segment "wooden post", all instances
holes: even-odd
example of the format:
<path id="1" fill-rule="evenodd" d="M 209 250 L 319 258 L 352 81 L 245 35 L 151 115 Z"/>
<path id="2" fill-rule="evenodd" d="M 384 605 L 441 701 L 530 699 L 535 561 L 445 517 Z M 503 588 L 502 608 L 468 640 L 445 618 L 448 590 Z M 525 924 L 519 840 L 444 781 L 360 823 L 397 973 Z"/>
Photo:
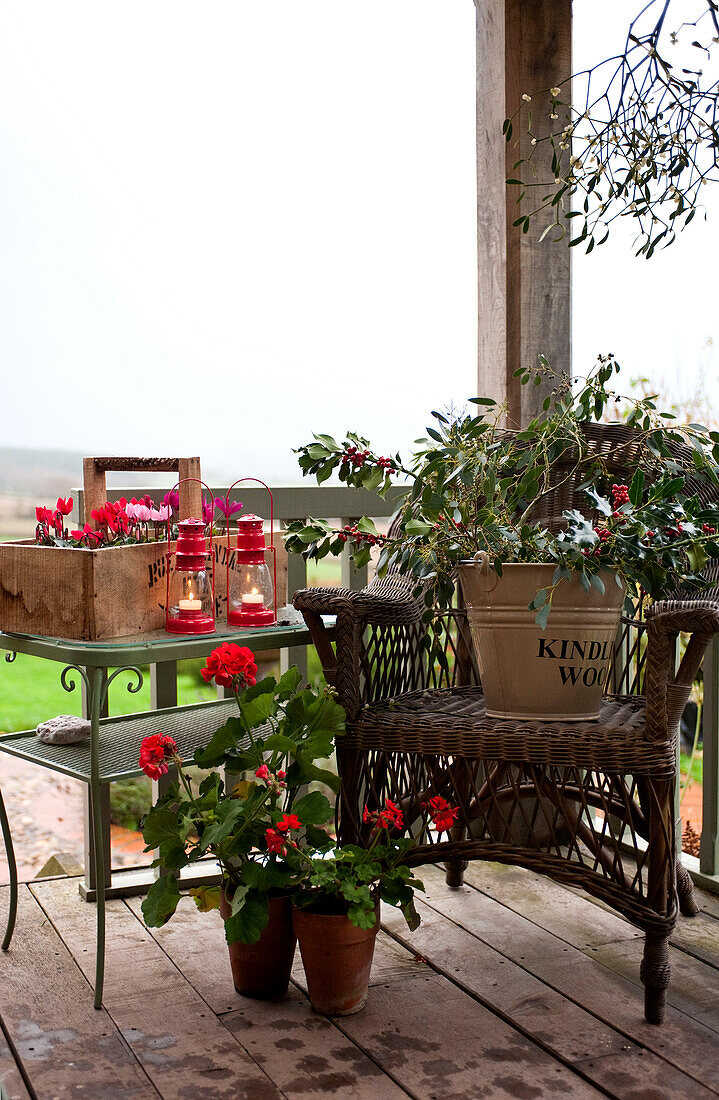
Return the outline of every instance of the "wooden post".
<path id="1" fill-rule="evenodd" d="M 570 372 L 571 299 L 570 294 L 570 252 L 565 242 L 538 241 L 552 215 L 544 214 L 533 219 L 528 234 L 512 224 L 521 210 L 515 203 L 520 188 L 505 185 L 506 179 L 522 172 L 511 165 L 529 152 L 529 140 L 523 133 L 526 128 L 526 111 L 518 120 L 510 143 L 502 135 L 502 121 L 514 113 L 524 94 L 531 95 L 536 129 L 549 119 L 548 91 L 571 73 L 571 0 L 475 0 L 477 12 L 477 106 L 479 393 L 507 403 L 509 424 L 526 424 L 539 410 L 550 386 L 521 386 L 512 373 L 521 366 L 536 365 L 541 352 L 556 371 Z M 548 179 L 550 158 L 543 152 L 535 157 L 538 177 Z M 520 208 L 530 210 L 531 193 Z"/>

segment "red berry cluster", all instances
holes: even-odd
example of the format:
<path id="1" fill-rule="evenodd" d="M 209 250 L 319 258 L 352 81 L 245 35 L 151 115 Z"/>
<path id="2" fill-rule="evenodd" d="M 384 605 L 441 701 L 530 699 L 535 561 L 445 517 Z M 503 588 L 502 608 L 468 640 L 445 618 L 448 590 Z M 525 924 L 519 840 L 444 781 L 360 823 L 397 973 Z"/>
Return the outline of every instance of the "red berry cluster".
<path id="1" fill-rule="evenodd" d="M 594 531 L 598 538 L 599 542 L 593 550 L 587 549 L 583 550 L 582 552 L 584 556 L 589 556 L 591 555 L 598 556 L 602 553 L 602 548 L 606 540 L 610 538 L 611 533 L 606 527 L 594 527 Z"/>
<path id="2" fill-rule="evenodd" d="M 342 454 L 342 467 L 352 466 L 356 468 L 361 468 L 372 458 L 371 453 L 368 449 L 360 450 L 356 446 L 346 447 L 346 449 Z M 396 469 L 392 459 L 381 455 L 376 461 L 378 466 L 383 469 L 392 472 Z"/>
<path id="3" fill-rule="evenodd" d="M 362 467 L 370 456 L 370 451 L 366 449 L 362 452 L 356 446 L 350 446 L 343 452 L 342 461 L 343 466 L 351 465 L 355 467 Z"/>
<path id="4" fill-rule="evenodd" d="M 615 484 L 611 488 L 613 508 L 612 517 L 621 517 L 620 523 L 626 521 L 624 515 L 620 512 L 620 508 L 625 504 L 630 502 L 628 486 Z"/>
<path id="5" fill-rule="evenodd" d="M 613 505 L 616 510 L 630 501 L 628 487 L 625 485 L 612 484 L 611 491 L 613 499 Z"/>
<path id="6" fill-rule="evenodd" d="M 676 527 L 668 527 L 665 529 L 665 533 L 670 536 L 674 538 L 678 538 L 683 531 L 683 526 L 681 522 L 677 522 Z"/>
<path id="7" fill-rule="evenodd" d="M 716 533 L 716 528 L 705 523 L 701 526 L 704 533 L 712 535 Z"/>
<path id="8" fill-rule="evenodd" d="M 382 536 L 372 534 L 359 531 L 357 526 L 352 527 L 346 524 L 342 531 L 338 533 L 338 538 L 343 542 L 347 542 L 350 537 L 358 544 L 365 542 L 372 546 L 377 544 L 381 540 Z"/>

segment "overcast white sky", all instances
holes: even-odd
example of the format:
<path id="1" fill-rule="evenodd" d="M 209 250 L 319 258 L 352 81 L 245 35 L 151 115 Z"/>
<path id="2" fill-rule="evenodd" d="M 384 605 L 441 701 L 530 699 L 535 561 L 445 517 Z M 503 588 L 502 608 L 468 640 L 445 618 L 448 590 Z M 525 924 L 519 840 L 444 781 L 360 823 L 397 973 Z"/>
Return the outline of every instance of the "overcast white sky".
<path id="1" fill-rule="evenodd" d="M 471 0 L 218 0 L 210 4 L 139 0 L 1 0 L 0 5 L 0 348 L 4 400 L 2 445 L 61 447 L 90 453 L 201 454 L 207 469 L 288 481 L 298 478 L 291 448 L 318 431 L 364 430 L 383 449 L 403 447 L 422 431 L 428 410 L 476 393 L 474 6 Z M 709 194 L 709 222 L 696 221 L 681 241 L 650 261 L 634 260 L 625 235 L 588 258 L 575 256 L 574 341 L 576 370 L 589 366 L 598 351 L 613 351 L 630 375 L 646 374 L 690 391 L 700 362 L 716 386 L 718 195 Z M 599 21 L 595 0 L 575 0 L 575 67 L 618 43 L 635 3 L 605 0 Z"/>

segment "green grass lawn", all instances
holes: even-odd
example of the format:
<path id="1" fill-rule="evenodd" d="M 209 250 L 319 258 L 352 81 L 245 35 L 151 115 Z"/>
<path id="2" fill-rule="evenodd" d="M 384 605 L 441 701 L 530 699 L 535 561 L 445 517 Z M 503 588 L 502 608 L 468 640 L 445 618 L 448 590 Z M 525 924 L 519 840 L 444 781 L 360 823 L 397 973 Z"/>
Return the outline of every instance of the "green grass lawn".
<path id="1" fill-rule="evenodd" d="M 76 687 L 73 692 L 65 692 L 60 683 L 61 664 L 19 653 L 13 664 L 0 663 L 0 730 L 7 732 L 33 728 L 40 722 L 61 713 L 81 715 L 80 677 L 69 672 L 68 679 L 75 679 Z M 135 679 L 130 674 L 120 677 L 110 686 L 110 714 L 132 713 L 150 709 L 150 687 L 149 666 L 143 667 L 144 684 L 137 694 L 129 694 L 125 685 Z M 178 700 L 181 705 L 216 699 L 215 687 L 203 683 L 199 671 L 204 662 L 199 660 L 178 663 Z"/>

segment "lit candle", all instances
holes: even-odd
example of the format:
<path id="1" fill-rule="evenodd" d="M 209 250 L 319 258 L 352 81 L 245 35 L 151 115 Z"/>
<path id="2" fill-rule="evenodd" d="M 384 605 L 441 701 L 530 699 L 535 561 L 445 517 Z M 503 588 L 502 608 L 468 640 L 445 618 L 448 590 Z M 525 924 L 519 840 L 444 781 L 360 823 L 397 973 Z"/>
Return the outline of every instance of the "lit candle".
<path id="1" fill-rule="evenodd" d="M 242 607 L 252 608 L 256 610 L 264 606 L 264 598 L 262 593 L 258 593 L 256 588 L 253 588 L 252 593 L 244 593 L 242 596 Z"/>
<path id="2" fill-rule="evenodd" d="M 200 611 L 202 606 L 201 600 L 193 598 L 191 594 L 189 599 L 179 599 L 179 611 Z"/>

